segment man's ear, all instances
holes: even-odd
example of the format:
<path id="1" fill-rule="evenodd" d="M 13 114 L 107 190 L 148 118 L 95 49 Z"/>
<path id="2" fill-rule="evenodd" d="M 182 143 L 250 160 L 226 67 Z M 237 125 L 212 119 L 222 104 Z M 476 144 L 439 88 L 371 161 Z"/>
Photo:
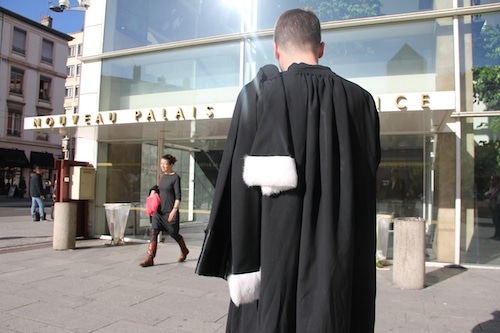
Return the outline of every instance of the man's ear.
<path id="1" fill-rule="evenodd" d="M 273 42 L 273 45 L 274 55 L 277 60 L 279 60 L 280 54 L 279 46 L 275 43 L 277 42 Z"/>
<path id="2" fill-rule="evenodd" d="M 318 53 L 318 59 L 322 57 L 324 54 L 325 43 L 323 42 L 321 42 L 319 46 Z"/>

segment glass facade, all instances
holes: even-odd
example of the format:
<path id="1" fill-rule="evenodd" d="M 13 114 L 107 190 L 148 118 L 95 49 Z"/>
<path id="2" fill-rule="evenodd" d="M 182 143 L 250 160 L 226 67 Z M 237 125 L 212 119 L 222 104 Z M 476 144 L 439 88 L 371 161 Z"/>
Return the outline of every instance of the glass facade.
<path id="1" fill-rule="evenodd" d="M 487 193 L 490 187 L 490 177 L 496 175 L 500 175 L 500 132 L 498 126 L 500 119 L 499 115 L 494 117 L 477 117 L 472 119 L 466 118 L 462 120 L 462 132 L 468 133 L 470 142 L 464 143 L 468 147 L 464 147 L 465 163 L 462 164 L 462 178 L 474 177 L 466 184 L 473 183 L 473 186 L 462 186 L 463 206 L 464 215 L 461 222 L 462 233 L 460 249 L 463 263 L 472 264 L 500 265 L 499 256 L 499 241 L 491 238 L 495 235 L 495 227 L 493 219 L 494 212 L 496 208 L 492 207 Z"/>
<path id="2" fill-rule="evenodd" d="M 362 1 L 358 0 L 352 1 L 339 0 L 329 1 L 311 0 L 285 1 L 271 1 L 259 0 L 257 5 L 259 9 L 258 22 L 257 29 L 269 29 L 273 28 L 276 18 L 283 12 L 296 7 L 309 8 L 317 14 L 321 22 L 327 22 L 351 19 L 373 17 L 397 14 L 417 12 L 435 9 L 451 8 L 453 1 L 444 1 L 424 0 L 406 1 L 390 0 L 382 1 L 376 0 Z"/>
<path id="3" fill-rule="evenodd" d="M 325 55 L 319 62 L 333 69 L 337 74 L 350 79 L 361 85 L 373 94 L 397 92 L 414 92 L 448 90 L 450 87 L 439 87 L 438 83 L 441 76 L 449 76 L 453 74 L 453 59 L 451 53 L 443 55 L 438 52 L 438 48 L 453 50 L 452 38 L 452 24 L 451 19 L 436 20 L 393 24 L 380 26 L 366 27 L 328 31 L 322 35 L 325 42 Z M 443 61 L 440 57 L 447 57 L 447 62 Z"/>
<path id="4" fill-rule="evenodd" d="M 397 1 L 314 1 L 298 0 L 262 1 L 158 1 L 107 0 L 105 17 L 103 53 L 109 53 L 101 62 L 99 97 L 99 111 L 120 111 L 209 103 L 234 103 L 241 87 L 253 78 L 261 66 L 275 62 L 272 46 L 272 28 L 277 17 L 285 10 L 297 7 L 309 7 L 317 13 L 323 24 L 323 39 L 326 44 L 325 54 L 319 63 L 331 68 L 338 74 L 359 84 L 373 95 L 380 112 L 382 159 L 378 173 L 377 204 L 379 216 L 389 216 L 389 220 L 405 217 L 421 217 L 426 223 L 426 261 L 463 264 L 500 265 L 500 241 L 490 239 L 493 233 L 492 213 L 484 197 L 491 175 L 500 175 L 500 99 L 498 95 L 500 59 L 500 14 L 489 8 L 499 1 Z M 141 209 L 149 189 L 157 181 L 160 156 L 168 152 L 176 155 L 179 161 L 174 168 L 182 176 L 181 220 L 207 222 L 218 169 L 230 119 L 199 120 L 195 119 L 98 128 L 98 165 L 99 187 L 96 209 L 101 211 L 103 202 L 120 201 L 134 202 L 137 208 L 129 218 L 129 233 L 141 238 L 149 226 L 149 219 Z M 385 256 L 392 258 L 392 233 L 390 228 Z M 105 233 L 105 223 L 97 222 L 93 233 Z M 453 9 L 479 10 L 457 16 Z"/>
<path id="5" fill-rule="evenodd" d="M 460 119 L 462 139 L 461 144 L 461 197 L 462 201 L 460 225 L 460 253 L 462 262 L 469 264 L 492 265 L 500 265 L 499 254 L 499 240 L 491 239 L 495 235 L 494 216 L 500 208 L 500 200 L 494 208 L 486 193 L 489 189 L 490 180 L 491 176 L 500 175 L 500 111 L 500 105 L 498 97 L 500 66 L 499 40 L 500 34 L 500 14 L 486 14 L 464 19 L 463 23 L 470 23 L 470 40 L 472 45 L 468 48 L 464 38 L 464 50 L 469 50 L 463 53 L 464 73 L 466 78 L 463 99 L 464 111 Z M 468 113 L 474 114 L 473 118 Z"/>
<path id="6" fill-rule="evenodd" d="M 239 89 L 240 75 L 240 48 L 239 43 L 229 43 L 221 45 L 195 47 L 128 56 L 103 61 L 101 82 L 100 105 L 100 110 L 116 110 L 184 104 L 194 104 L 210 102 L 224 102 L 233 101 Z M 233 94 L 228 94 L 228 90 L 234 90 Z"/>
<path id="7" fill-rule="evenodd" d="M 176 0 L 172 1 L 154 0 L 137 1 L 133 0 L 108 0 L 106 7 L 106 14 L 104 47 L 103 51 L 111 51 L 158 44 L 167 43 L 199 38 L 238 33 L 240 32 L 240 11 L 237 5 L 231 5 L 237 1 L 205 0 L 189 0 L 185 1 Z"/>
<path id="8" fill-rule="evenodd" d="M 106 7 L 105 37 L 103 51 L 105 52 L 158 44 L 168 43 L 215 36 L 228 35 L 244 32 L 253 32 L 259 30 L 272 29 L 276 19 L 282 12 L 297 7 L 310 8 L 316 13 L 322 22 L 326 22 L 418 12 L 440 9 L 452 8 L 453 0 L 420 0 L 410 1 L 388 0 L 323 1 L 315 0 L 282 0 L 274 1 L 258 0 L 252 1 L 230 0 L 174 0 L 170 1 L 154 0 L 141 1 L 127 0 L 108 0 Z"/>

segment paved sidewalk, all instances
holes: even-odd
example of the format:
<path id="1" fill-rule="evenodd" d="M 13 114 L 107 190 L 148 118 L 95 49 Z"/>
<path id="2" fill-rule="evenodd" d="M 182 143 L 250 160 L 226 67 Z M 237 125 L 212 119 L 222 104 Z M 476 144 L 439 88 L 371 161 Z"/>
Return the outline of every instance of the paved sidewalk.
<path id="1" fill-rule="evenodd" d="M 225 280 L 196 276 L 194 272 L 203 237 L 204 223 L 182 223 L 181 231 L 191 251 L 185 263 L 176 263 L 179 252 L 178 246 L 169 238 L 159 245 L 154 267 L 142 268 L 137 265 L 145 256 L 147 244 L 131 243 L 120 246 L 110 246 L 106 240 L 78 240 L 76 250 L 56 251 L 52 249 L 52 222 L 32 223 L 29 216 L 13 217 L 5 216 L 4 208 L 0 208 L 4 216 L 0 217 L 0 332 L 46 333 L 89 332 L 162 332 L 217 333 L 224 332 L 228 305 L 228 293 Z M 465 269 L 428 266 L 426 270 L 426 287 L 422 290 L 401 290 L 392 285 L 392 270 L 378 271 L 377 321 L 376 333 L 397 332 L 405 333 L 428 332 L 437 333 L 500 332 L 500 270 L 473 268 Z"/>
<path id="2" fill-rule="evenodd" d="M 24 198 L 12 197 L 8 197 L 4 195 L 0 195 L 0 207 L 5 208 L 20 207 L 24 207 L 28 208 L 31 206 L 31 199 L 30 197 Z M 48 207 L 52 206 L 52 201 L 49 197 L 44 200 L 44 204 L 47 208 Z M 29 208 L 28 210 L 29 213 Z"/>

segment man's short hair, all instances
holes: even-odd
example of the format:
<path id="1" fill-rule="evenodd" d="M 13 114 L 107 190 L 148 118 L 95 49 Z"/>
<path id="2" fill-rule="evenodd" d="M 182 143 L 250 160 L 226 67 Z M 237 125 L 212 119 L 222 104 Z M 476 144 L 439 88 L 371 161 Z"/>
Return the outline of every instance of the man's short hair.
<path id="1" fill-rule="evenodd" d="M 279 17 L 275 25 L 274 36 L 275 43 L 287 51 L 291 51 L 297 49 L 304 51 L 312 51 L 316 53 L 321 42 L 321 28 L 319 19 L 311 10 L 298 8 L 286 11 Z"/>

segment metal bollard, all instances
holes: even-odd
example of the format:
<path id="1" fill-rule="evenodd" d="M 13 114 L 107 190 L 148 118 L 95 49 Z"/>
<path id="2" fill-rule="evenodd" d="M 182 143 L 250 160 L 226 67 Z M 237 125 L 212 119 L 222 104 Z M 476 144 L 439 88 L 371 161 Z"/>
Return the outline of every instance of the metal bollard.
<path id="1" fill-rule="evenodd" d="M 396 218 L 394 222 L 394 242 L 393 265 L 393 283 L 398 287 L 405 289 L 420 289 L 424 288 L 425 272 L 425 222 L 422 218 L 408 217 L 406 218 Z"/>

